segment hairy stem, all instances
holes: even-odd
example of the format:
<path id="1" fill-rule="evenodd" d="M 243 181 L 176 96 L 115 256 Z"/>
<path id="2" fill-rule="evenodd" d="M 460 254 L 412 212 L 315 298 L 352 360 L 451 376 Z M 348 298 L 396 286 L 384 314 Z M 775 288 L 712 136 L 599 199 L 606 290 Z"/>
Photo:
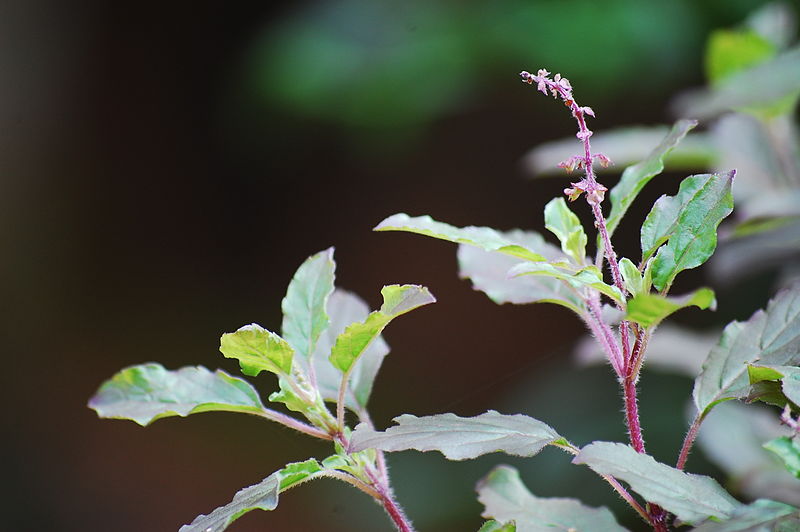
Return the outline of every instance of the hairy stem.
<path id="1" fill-rule="evenodd" d="M 279 423 L 285 426 L 317 438 L 328 440 L 333 439 L 331 435 L 328 433 L 311 425 L 305 423 L 285 414 L 269 409 L 265 408 L 256 415 L 258 415 L 265 418 Z"/>
<path id="2" fill-rule="evenodd" d="M 631 444 L 636 451 L 640 453 L 645 453 L 645 449 L 639 417 L 638 409 L 636 383 L 635 378 L 631 375 L 626 375 L 623 381 L 623 387 L 626 418 Z"/>
<path id="3" fill-rule="evenodd" d="M 684 439 L 676 465 L 676 469 L 683 470 L 687 461 L 690 452 L 698 433 L 701 424 L 705 416 L 698 414 L 690 426 Z"/>
<path id="4" fill-rule="evenodd" d="M 603 347 L 614 370 L 621 379 L 624 375 L 624 361 L 623 356 L 608 324 L 602 318 L 600 314 L 599 302 L 596 297 L 590 296 L 587 300 L 587 305 L 589 309 L 589 315 L 583 318 L 594 335 Z"/>
<path id="5" fill-rule="evenodd" d="M 394 497 L 391 489 L 385 479 L 380 478 L 369 468 L 366 473 L 379 496 L 376 498 L 384 508 L 397 528 L 399 532 L 415 532 L 410 520 L 406 516 L 401 506 L 397 502 Z"/>

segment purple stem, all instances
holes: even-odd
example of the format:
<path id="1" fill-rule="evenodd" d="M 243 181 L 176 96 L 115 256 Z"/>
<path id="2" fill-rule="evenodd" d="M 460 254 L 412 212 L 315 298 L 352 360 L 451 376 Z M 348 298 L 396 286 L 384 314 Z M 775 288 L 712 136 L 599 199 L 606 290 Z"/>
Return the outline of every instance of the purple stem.
<path id="1" fill-rule="evenodd" d="M 678 459 L 676 466 L 676 469 L 683 470 L 688 459 L 689 454 L 696 438 L 701 424 L 703 420 L 703 416 L 697 415 L 686 434 Z"/>

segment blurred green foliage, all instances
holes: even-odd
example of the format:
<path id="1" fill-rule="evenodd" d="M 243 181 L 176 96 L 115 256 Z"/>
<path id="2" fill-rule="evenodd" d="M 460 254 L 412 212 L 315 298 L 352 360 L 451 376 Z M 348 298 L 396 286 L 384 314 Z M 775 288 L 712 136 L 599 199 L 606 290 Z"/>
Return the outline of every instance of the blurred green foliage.
<path id="1" fill-rule="evenodd" d="M 667 2 L 644 2 L 633 0 L 616 0 L 599 3 L 588 0 L 553 1 L 455 2 L 346 0 L 342 2 L 306 4 L 276 21 L 254 42 L 246 68 L 247 84 L 259 97 L 292 112 L 358 128 L 402 128 L 414 130 L 469 103 L 474 93 L 496 78 L 511 79 L 520 70 L 546 66 L 551 70 L 568 72 L 575 86 L 592 87 L 593 102 L 619 91 L 629 91 L 633 84 L 638 94 L 672 88 L 686 76 L 712 20 L 741 18 L 754 2 L 699 3 L 686 0 Z"/>

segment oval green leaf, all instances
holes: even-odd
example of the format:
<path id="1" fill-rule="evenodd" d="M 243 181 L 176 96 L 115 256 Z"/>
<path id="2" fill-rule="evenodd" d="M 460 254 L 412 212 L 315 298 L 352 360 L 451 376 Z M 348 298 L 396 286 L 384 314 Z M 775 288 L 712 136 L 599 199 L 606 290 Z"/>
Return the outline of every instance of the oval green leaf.
<path id="1" fill-rule="evenodd" d="M 213 372 L 201 366 L 182 368 L 172 372 L 156 362 L 123 369 L 103 384 L 89 402 L 88 406 L 96 411 L 101 418 L 129 419 L 143 426 L 161 418 L 173 416 L 186 416 L 199 412 L 220 411 L 259 414 L 265 410 L 255 389 L 245 381 L 231 376 L 220 370 Z"/>

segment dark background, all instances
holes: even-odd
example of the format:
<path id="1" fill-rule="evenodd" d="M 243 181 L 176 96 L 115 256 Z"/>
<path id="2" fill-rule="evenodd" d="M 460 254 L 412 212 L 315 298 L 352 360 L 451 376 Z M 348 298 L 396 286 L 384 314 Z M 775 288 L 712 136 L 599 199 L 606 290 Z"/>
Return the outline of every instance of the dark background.
<path id="1" fill-rule="evenodd" d="M 526 413 L 549 422 L 579 445 L 595 439 L 624 439 L 618 394 L 608 368 L 575 369 L 568 356 L 584 328 L 571 314 L 556 306 L 497 306 L 457 277 L 454 245 L 410 235 L 369 231 L 391 213 L 429 214 L 449 223 L 542 229 L 542 206 L 565 186 L 564 179 L 530 181 L 518 162 L 526 150 L 540 142 L 572 135 L 575 126 L 565 109 L 519 82 L 517 72 L 545 67 L 570 77 L 581 103 L 595 108 L 594 128 L 671 122 L 669 97 L 684 88 L 703 84 L 702 49 L 709 30 L 735 24 L 760 2 L 736 1 L 382 2 L 351 0 L 343 2 L 4 2 L 0 4 L 0 181 L 0 221 L 4 370 L 4 529 L 19 531 L 173 531 L 290 461 L 327 456 L 327 447 L 256 418 L 214 413 L 161 421 L 145 429 L 124 421 L 101 421 L 85 405 L 100 383 L 124 366 L 155 360 L 172 369 L 196 363 L 237 373 L 237 364 L 216 352 L 220 334 L 254 321 L 276 331 L 280 326 L 280 301 L 293 271 L 309 254 L 336 245 L 337 282 L 378 307 L 383 284 L 416 283 L 429 286 L 440 302 L 397 321 L 385 335 L 393 349 L 376 382 L 371 411 L 379 428 L 401 413 L 473 415 L 489 409 Z M 439 454 L 401 453 L 389 457 L 399 498 L 421 530 L 458 531 L 478 529 L 480 508 L 472 486 L 494 463 L 514 463 L 537 496 L 579 496 L 589 504 L 617 504 L 615 496 L 587 470 L 569 466 L 567 456 L 549 451 L 528 462 L 497 455 L 466 463 L 448 463 Z M 275 513 L 252 512 L 230 530 L 391 530 L 389 522 L 365 495 L 326 479 L 285 494 Z M 655 455 L 672 460 L 684 431 L 679 405 L 692 388 L 689 380 L 644 377 L 644 430 Z M 620 231 L 622 253 L 636 246 L 635 225 L 647 211 L 640 209 Z M 745 318 L 767 293 L 754 288 L 753 303 L 732 317 Z M 253 381 L 266 396 L 276 385 L 269 375 Z M 672 187 L 648 189 L 643 206 Z M 709 283 L 698 272 L 687 281 Z"/>

